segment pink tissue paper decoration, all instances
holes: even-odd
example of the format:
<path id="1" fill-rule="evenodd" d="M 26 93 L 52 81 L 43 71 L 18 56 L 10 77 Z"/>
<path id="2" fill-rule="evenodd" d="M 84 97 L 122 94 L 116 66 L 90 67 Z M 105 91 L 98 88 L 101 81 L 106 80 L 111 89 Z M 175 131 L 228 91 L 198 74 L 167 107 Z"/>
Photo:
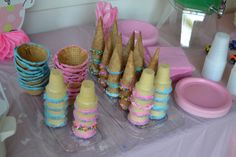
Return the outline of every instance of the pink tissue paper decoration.
<path id="1" fill-rule="evenodd" d="M 13 59 L 14 53 L 14 49 L 15 47 L 25 43 L 30 42 L 30 41 L 27 35 L 21 30 L 16 30 L 16 31 L 1 33 L 0 34 L 0 60 L 2 61 L 8 59 L 10 60 Z"/>
<path id="2" fill-rule="evenodd" d="M 192 76 L 192 74 L 195 69 L 195 68 L 189 61 L 184 51 L 181 47 L 159 47 L 160 49 L 159 64 L 169 64 L 170 66 L 171 78 L 173 82 L 176 82 L 181 79 L 185 77 Z M 148 53 L 146 53 L 145 59 L 145 63 L 149 63 L 150 61 L 151 56 L 153 56 L 157 47 L 147 47 Z"/>
<path id="3" fill-rule="evenodd" d="M 103 20 L 103 27 L 105 36 L 107 37 L 109 30 L 112 26 L 114 22 L 117 17 L 118 11 L 117 7 L 112 7 L 111 3 L 102 1 L 99 1 L 96 6 L 96 24 L 101 16 L 102 20 Z"/>

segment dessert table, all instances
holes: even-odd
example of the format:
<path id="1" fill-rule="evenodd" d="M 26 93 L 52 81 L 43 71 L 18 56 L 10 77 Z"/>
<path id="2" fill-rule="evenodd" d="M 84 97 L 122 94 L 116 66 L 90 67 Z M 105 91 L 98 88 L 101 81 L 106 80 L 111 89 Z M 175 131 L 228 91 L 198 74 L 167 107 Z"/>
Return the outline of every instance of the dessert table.
<path id="1" fill-rule="evenodd" d="M 3 62 L 0 67 L 0 81 L 2 84 L 10 105 L 10 110 L 9 115 L 14 116 L 17 121 L 17 131 L 15 135 L 7 140 L 7 157 L 39 157 L 43 156 L 48 157 L 61 157 L 65 156 L 69 157 L 116 156 L 129 157 L 133 156 L 140 157 L 144 156 L 181 157 L 233 157 L 236 153 L 236 97 L 233 98 L 233 105 L 231 110 L 225 117 L 214 119 L 206 119 L 193 116 L 188 114 L 178 107 L 173 99 L 170 100 L 170 108 L 167 120 L 158 125 L 142 129 L 131 126 L 126 119 L 126 113 L 124 113 L 116 106 L 115 101 L 107 98 L 101 89 L 97 86 L 96 90 L 99 97 L 98 135 L 89 141 L 85 141 L 74 138 L 68 125 L 64 130 L 47 128 L 43 123 L 43 101 L 42 96 L 28 96 L 18 85 L 16 79 L 16 72 L 13 62 Z M 198 76 L 203 64 L 205 55 L 204 50 L 204 44 L 210 43 L 213 38 L 214 31 L 224 31 L 230 34 L 232 38 L 235 37 L 236 28 L 230 22 L 233 18 L 231 14 L 219 20 L 210 19 L 203 24 L 197 24 L 196 28 L 193 33 L 193 42 L 191 47 L 184 49 L 189 60 L 197 69 L 194 75 Z M 65 46 L 76 44 L 87 50 L 90 48 L 95 26 L 89 25 L 84 26 L 74 27 L 31 35 L 30 37 L 33 42 L 43 45 L 49 49 L 53 54 Z M 179 46 L 179 33 L 173 25 L 173 20 L 160 29 L 160 36 L 158 45 L 165 46 L 171 46 L 169 45 Z M 228 64 L 222 84 L 226 84 L 232 65 Z M 52 59 L 48 64 L 52 67 Z M 207 29 L 201 29 L 205 26 L 209 26 Z M 213 27 L 217 22 L 218 28 Z"/>

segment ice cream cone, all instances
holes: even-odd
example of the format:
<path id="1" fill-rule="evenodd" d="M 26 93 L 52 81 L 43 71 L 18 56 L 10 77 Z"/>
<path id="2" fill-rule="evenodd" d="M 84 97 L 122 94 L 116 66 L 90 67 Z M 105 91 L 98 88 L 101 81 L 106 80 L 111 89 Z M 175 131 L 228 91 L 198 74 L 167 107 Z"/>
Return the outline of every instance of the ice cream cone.
<path id="1" fill-rule="evenodd" d="M 142 92 L 146 93 L 150 93 L 153 92 L 154 86 L 154 74 L 155 74 L 153 70 L 151 69 L 146 68 L 146 69 L 143 70 L 141 77 L 139 81 L 139 82 L 136 83 L 135 88 L 138 92 L 142 93 Z"/>
<path id="2" fill-rule="evenodd" d="M 115 20 L 112 28 L 112 48 L 114 51 L 116 43 L 116 39 L 118 35 L 118 27 L 117 20 Z"/>
<path id="3" fill-rule="evenodd" d="M 129 41 L 125 47 L 123 51 L 123 56 L 124 64 L 126 64 L 129 56 L 129 53 L 134 50 L 134 43 L 135 37 L 135 33 L 133 32 L 130 37 Z"/>
<path id="4" fill-rule="evenodd" d="M 109 71 L 107 72 L 111 71 L 112 72 L 121 72 L 122 68 L 122 59 L 119 53 L 119 51 L 118 47 L 116 47 L 113 53 L 108 66 Z"/>
<path id="5" fill-rule="evenodd" d="M 89 80 L 86 80 L 82 82 L 82 84 L 80 92 L 77 97 L 76 100 L 77 105 L 79 105 L 79 108 L 82 109 L 87 109 L 96 108 L 97 104 L 97 97 L 95 91 L 95 87 L 94 82 Z"/>
<path id="6" fill-rule="evenodd" d="M 60 93 L 66 92 L 66 85 L 64 83 L 63 76 L 62 72 L 58 69 L 51 69 L 50 77 L 49 78 L 49 82 L 47 86 L 46 85 L 46 90 L 47 92 Z"/>
<path id="7" fill-rule="evenodd" d="M 136 73 L 134 62 L 134 55 L 132 50 L 129 54 L 128 60 L 127 62 L 123 76 L 121 80 L 121 84 L 122 84 L 128 87 L 133 86 L 134 86 L 135 75 Z"/>
<path id="8" fill-rule="evenodd" d="M 103 26 L 103 22 L 101 16 L 98 21 L 95 35 L 92 45 L 92 47 L 93 49 L 103 51 L 104 49 L 104 43 L 105 45 L 104 41 Z"/>
<path id="9" fill-rule="evenodd" d="M 137 43 L 136 43 L 138 47 L 141 57 L 144 59 L 145 54 L 144 53 L 144 49 L 142 39 L 142 35 L 140 31 L 138 38 Z"/>
<path id="10" fill-rule="evenodd" d="M 139 71 L 140 68 L 141 70 L 144 66 L 144 57 L 142 53 L 141 51 L 140 53 L 140 49 L 139 46 L 140 48 L 139 44 L 140 40 L 138 40 L 135 46 L 134 51 L 134 60 L 136 71 Z"/>
<path id="11" fill-rule="evenodd" d="M 110 32 L 108 38 L 105 43 L 105 47 L 104 52 L 102 58 L 101 64 L 104 66 L 107 66 L 109 63 L 109 61 L 112 55 L 113 50 L 112 49 L 112 32 Z"/>
<path id="12" fill-rule="evenodd" d="M 155 85 L 158 84 L 169 84 L 171 83 L 170 74 L 170 66 L 167 64 L 160 64 L 158 68 L 157 74 L 155 80 Z"/>
<path id="13" fill-rule="evenodd" d="M 119 54 L 122 59 L 122 62 L 123 60 L 123 52 L 122 39 L 122 34 L 118 34 L 118 35 L 116 39 L 116 43 L 115 50 L 116 48 Z M 123 62 L 122 63 L 123 66 Z"/>
<path id="14" fill-rule="evenodd" d="M 154 56 L 152 56 L 152 58 L 148 67 L 148 68 L 153 69 L 155 73 L 156 73 L 158 66 L 158 62 L 160 49 L 158 47 L 155 52 Z"/>

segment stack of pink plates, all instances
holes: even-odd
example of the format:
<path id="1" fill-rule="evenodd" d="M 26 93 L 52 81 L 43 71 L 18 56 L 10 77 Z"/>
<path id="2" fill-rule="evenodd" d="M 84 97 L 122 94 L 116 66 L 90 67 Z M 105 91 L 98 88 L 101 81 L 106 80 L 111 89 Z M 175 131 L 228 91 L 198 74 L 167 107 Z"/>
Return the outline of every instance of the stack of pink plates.
<path id="1" fill-rule="evenodd" d="M 232 98 L 230 94 L 225 87 L 221 86 L 221 85 L 211 81 L 200 78 L 185 78 L 178 82 L 176 86 L 175 93 L 175 98 L 176 102 L 181 108 L 187 112 L 196 116 L 207 118 L 214 118 L 221 117 L 227 114 L 231 108 L 232 104 Z"/>
<path id="2" fill-rule="evenodd" d="M 87 52 L 79 47 L 80 46 L 70 46 L 60 50 L 54 57 L 54 61 L 55 67 L 56 68 L 60 69 L 62 71 L 64 79 L 64 81 L 67 85 L 68 90 L 68 94 L 70 102 L 68 103 L 73 103 L 78 93 L 79 93 L 82 82 L 87 76 L 88 66 L 89 56 Z"/>

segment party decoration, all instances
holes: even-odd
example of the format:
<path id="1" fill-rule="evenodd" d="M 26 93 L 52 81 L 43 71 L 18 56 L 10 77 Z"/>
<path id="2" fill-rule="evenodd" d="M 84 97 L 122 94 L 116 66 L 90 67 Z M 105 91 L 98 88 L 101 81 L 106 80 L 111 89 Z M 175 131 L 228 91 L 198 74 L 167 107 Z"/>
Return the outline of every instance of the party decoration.
<path id="1" fill-rule="evenodd" d="M 35 1 L 36 0 L 4 0 L 0 1 L 0 16 L 0 33 L 3 32 L 9 32 L 14 30 L 18 30 L 22 27 L 25 15 L 25 9 L 32 7 Z"/>
<path id="2" fill-rule="evenodd" d="M 66 118 L 67 112 L 67 108 L 68 104 L 67 103 L 68 98 L 67 91 L 65 83 L 64 85 L 63 75 L 61 71 L 57 69 L 52 69 L 51 71 L 48 85 L 46 86 L 46 90 L 44 96 L 44 101 L 45 99 L 44 106 L 44 121 L 47 126 L 54 128 L 62 127 L 66 125 L 67 121 L 67 116 Z"/>
<path id="3" fill-rule="evenodd" d="M 17 80 L 19 84 L 28 94 L 33 95 L 40 95 L 44 90 L 44 89 L 48 82 L 49 78 L 50 71 L 48 65 L 48 61 L 50 54 L 50 52 L 41 46 L 37 44 L 31 43 L 27 44 L 24 44 L 20 46 L 15 48 L 14 55 L 14 61 L 16 69 L 18 76 Z"/>
<path id="4" fill-rule="evenodd" d="M 96 134 L 97 118 L 97 105 L 98 99 L 95 92 L 95 87 L 94 82 L 93 82 L 89 80 L 85 80 L 82 84 L 81 91 L 78 95 L 75 102 L 74 106 L 74 110 L 73 114 L 74 116 L 74 120 L 72 128 L 72 130 L 75 136 L 76 136 L 83 139 L 87 139 L 92 137 Z"/>
<path id="5" fill-rule="evenodd" d="M 102 18 L 103 24 L 103 28 L 105 36 L 108 36 L 109 31 L 113 24 L 115 20 L 116 19 L 117 19 L 118 10 L 117 7 L 112 7 L 111 3 L 102 1 L 99 1 L 96 6 L 96 15 L 97 23 L 99 23 L 99 18 Z"/>
<path id="6" fill-rule="evenodd" d="M 69 105 L 74 103 L 74 101 L 78 93 L 79 93 L 82 81 L 87 77 L 88 66 L 89 56 L 87 52 L 78 46 L 72 45 L 74 46 L 69 46 L 62 49 L 58 52 L 55 55 L 53 59 L 54 61 L 55 68 L 57 68 L 61 70 L 63 74 L 64 81 L 67 86 L 67 90 L 69 98 Z"/>
<path id="7" fill-rule="evenodd" d="M 131 101 L 132 103 L 129 108 L 128 120 L 133 124 L 138 126 L 142 126 L 147 124 L 149 121 L 149 116 L 151 109 L 153 105 L 154 91 L 154 76 L 155 74 L 153 70 L 148 68 L 143 70 L 140 80 L 135 85 L 135 87 L 132 94 Z"/>
<path id="8" fill-rule="evenodd" d="M 21 30 L 16 30 L 16 31 L 0 33 L 0 61 L 7 60 L 11 60 L 13 58 L 14 54 L 14 48 L 23 44 L 26 43 L 30 42 L 30 41 L 27 35 Z"/>

